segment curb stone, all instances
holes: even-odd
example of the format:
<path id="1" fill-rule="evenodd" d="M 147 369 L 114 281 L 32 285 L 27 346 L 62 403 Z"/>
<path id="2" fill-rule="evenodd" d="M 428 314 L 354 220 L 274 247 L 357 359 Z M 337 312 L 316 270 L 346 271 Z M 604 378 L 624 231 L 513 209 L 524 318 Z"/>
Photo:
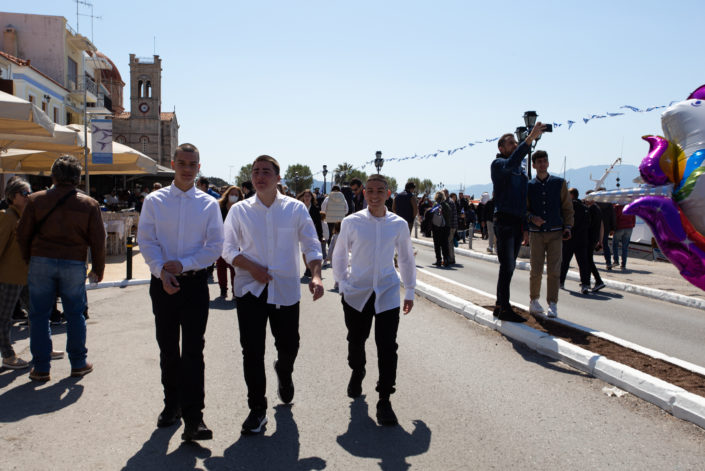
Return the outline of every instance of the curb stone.
<path id="1" fill-rule="evenodd" d="M 541 354 L 563 362 L 630 393 L 659 407 L 676 417 L 693 423 L 705 429 L 705 398 L 688 392 L 681 388 L 627 366 L 614 361 L 522 324 L 501 321 L 494 318 L 490 311 L 421 281 L 417 281 L 415 293 L 426 299 L 461 315 L 474 322 L 498 331 L 506 336 L 522 343 Z"/>
<path id="2" fill-rule="evenodd" d="M 700 309 L 705 309 L 705 300 L 680 294 L 657 289 L 606 279 L 603 280 L 606 287 L 634 294 L 688 307 Z M 497 256 L 479 253 L 471 250 L 460 248 L 455 248 L 455 253 L 473 258 L 482 260 L 498 264 Z M 517 260 L 516 264 L 516 268 L 527 271 L 530 270 L 530 263 L 525 261 Z M 433 243 L 422 239 L 412 238 L 412 242 L 421 245 L 429 247 L 433 247 Z M 579 274 L 573 271 L 569 271 L 566 278 L 575 281 L 580 281 Z"/>
<path id="3" fill-rule="evenodd" d="M 133 280 L 112 281 L 108 282 L 92 283 L 86 282 L 86 290 L 92 290 L 105 288 L 116 287 L 125 288 L 123 287 L 131 286 L 149 284 L 151 280 L 147 279 L 131 279 Z"/>

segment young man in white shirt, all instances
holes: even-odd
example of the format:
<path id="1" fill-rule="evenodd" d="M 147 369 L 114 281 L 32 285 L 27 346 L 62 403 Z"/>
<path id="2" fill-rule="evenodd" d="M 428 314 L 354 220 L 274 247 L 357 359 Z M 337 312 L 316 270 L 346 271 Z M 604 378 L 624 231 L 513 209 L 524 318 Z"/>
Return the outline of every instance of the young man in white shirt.
<path id="1" fill-rule="evenodd" d="M 175 151 L 171 165 L 175 172 L 174 180 L 170 186 L 153 191 L 145 198 L 139 223 L 138 240 L 141 252 L 152 274 L 150 290 L 160 353 L 161 378 L 164 389 L 164 409 L 158 418 L 157 427 L 167 427 L 176 423 L 183 413 L 185 428 L 181 438 L 188 441 L 211 439 L 212 434 L 203 421 L 204 395 L 204 340 L 209 308 L 209 293 L 206 268 L 218 258 L 222 250 L 223 240 L 222 218 L 217 201 L 208 195 L 195 189 L 194 180 L 200 166 L 198 149 L 190 144 L 181 144 Z"/>
<path id="2" fill-rule="evenodd" d="M 255 197 L 243 200 L 232 206 L 225 221 L 225 239 L 222 257 L 238 270 L 233 289 L 237 304 L 237 311 L 243 357 L 244 373 L 248 391 L 249 414 L 242 426 L 242 434 L 260 433 L 267 420 L 266 378 L 264 362 L 266 327 L 269 320 L 278 355 L 274 368 L 278 378 L 278 393 L 282 402 L 290 403 L 294 397 L 293 369 L 299 346 L 300 255 L 299 248 L 303 251 L 312 274 L 309 286 L 314 302 L 324 294 L 321 276 L 321 246 L 313 223 L 303 202 L 279 193 L 277 185 L 281 179 L 279 164 L 272 156 L 261 155 L 253 162 L 252 179 L 256 193 Z"/>
<path id="3" fill-rule="evenodd" d="M 333 268 L 335 280 L 339 285 L 348 333 L 348 363 L 352 371 L 347 391 L 349 397 L 356 398 L 362 394 L 362 381 L 366 373 L 365 343 L 375 318 L 375 342 L 377 347 L 379 376 L 376 389 L 379 394 L 377 406 L 377 421 L 383 425 L 397 425 L 397 420 L 389 399 L 395 388 L 397 360 L 397 346 L 396 339 L 400 313 L 399 279 L 394 267 L 395 249 L 398 254 L 398 266 L 405 289 L 403 313 L 408 314 L 413 306 L 416 271 L 412 245 L 407 221 L 386 209 L 385 203 L 388 193 L 388 183 L 382 175 L 373 175 L 368 178 L 364 196 L 368 207 L 343 219 L 334 254 Z"/>

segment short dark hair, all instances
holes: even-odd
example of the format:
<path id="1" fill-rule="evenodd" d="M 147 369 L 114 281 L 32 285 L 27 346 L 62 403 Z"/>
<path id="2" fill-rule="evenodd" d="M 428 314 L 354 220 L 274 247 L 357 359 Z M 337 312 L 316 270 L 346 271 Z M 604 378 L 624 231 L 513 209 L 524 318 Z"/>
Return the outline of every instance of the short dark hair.
<path id="1" fill-rule="evenodd" d="M 192 144 L 188 143 L 183 143 L 176 148 L 172 157 L 172 160 L 174 160 L 177 154 L 180 152 L 195 153 L 200 162 L 200 154 L 196 146 Z"/>
<path id="2" fill-rule="evenodd" d="M 535 151 L 532 155 L 532 163 L 534 163 L 540 158 L 544 158 L 548 159 L 548 155 L 546 151 L 542 150 L 537 150 L 539 151 Z"/>
<path id="3" fill-rule="evenodd" d="M 242 181 L 241 187 L 249 192 L 253 190 L 253 185 L 251 181 L 252 180 L 247 180 L 243 182 Z"/>
<path id="4" fill-rule="evenodd" d="M 203 176 L 198 178 L 197 183 L 199 185 L 205 185 L 207 188 L 209 185 L 209 181 L 207 177 L 203 177 Z"/>
<path id="5" fill-rule="evenodd" d="M 514 134 L 510 133 L 506 133 L 501 136 L 498 141 L 498 148 L 501 148 L 506 142 L 506 140 L 512 137 L 515 137 Z"/>
<path id="6" fill-rule="evenodd" d="M 406 183 L 405 187 L 405 191 L 407 191 L 407 192 L 416 188 L 415 185 L 416 184 L 412 181 L 410 181 Z"/>
<path id="7" fill-rule="evenodd" d="M 374 175 L 370 175 L 367 179 L 367 184 L 371 181 L 377 181 L 383 183 L 386 189 L 387 188 L 388 190 L 388 183 L 387 178 L 380 174 L 372 174 Z"/>
<path id="8" fill-rule="evenodd" d="M 13 176 L 10 180 L 8 180 L 5 192 L 5 198 L 9 204 L 13 204 L 14 198 L 15 196 L 23 191 L 31 192 L 30 184 L 25 180 L 17 176 Z"/>
<path id="9" fill-rule="evenodd" d="M 280 173 L 280 166 L 277 160 L 274 158 L 268 155 L 260 155 L 254 160 L 253 165 L 258 162 L 262 161 L 271 163 L 273 166 L 277 175 L 281 174 Z"/>
<path id="10" fill-rule="evenodd" d="M 331 189 L 331 191 L 339 191 L 341 190 L 340 186 L 336 185 L 334 185 Z"/>
<path id="11" fill-rule="evenodd" d="M 80 183 L 82 168 L 78 159 L 70 155 L 63 155 L 56 159 L 52 166 L 51 171 L 52 177 L 58 185 L 65 184 L 76 186 Z"/>
<path id="12" fill-rule="evenodd" d="M 568 190 L 568 192 L 572 195 L 573 199 L 578 199 L 579 195 L 579 193 L 578 189 L 573 187 Z"/>
<path id="13" fill-rule="evenodd" d="M 356 185 L 361 186 L 362 186 L 362 181 L 358 178 L 353 178 L 350 182 L 350 186 Z"/>

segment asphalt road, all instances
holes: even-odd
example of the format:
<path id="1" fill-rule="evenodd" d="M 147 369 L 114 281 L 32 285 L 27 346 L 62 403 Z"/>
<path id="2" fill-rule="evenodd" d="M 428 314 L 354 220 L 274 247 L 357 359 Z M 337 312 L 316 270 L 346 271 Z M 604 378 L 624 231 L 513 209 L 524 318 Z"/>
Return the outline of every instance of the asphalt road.
<path id="1" fill-rule="evenodd" d="M 705 334 L 705 314 L 700 310 L 606 288 L 595 294 L 581 295 L 579 282 L 566 279 L 566 289 L 559 292 L 559 317 L 581 325 L 605 332 L 640 345 L 705 367 L 705 350 L 702 345 Z M 456 254 L 456 261 L 460 265 L 449 269 L 433 267 L 435 259 L 433 248 L 415 244 L 418 251 L 416 261 L 418 267 L 491 294 L 495 296 L 498 271 L 498 264 Z M 512 279 L 511 301 L 529 306 L 529 271 L 517 269 Z M 544 274 L 540 303 L 546 308 L 546 279 Z"/>
<path id="2" fill-rule="evenodd" d="M 417 300 L 413 312 L 400 320 L 397 392 L 391 399 L 401 422 L 398 428 L 382 428 L 374 424 L 376 357 L 373 341 L 368 344 L 368 375 L 363 385 L 366 396 L 353 402 L 344 395 L 347 379 L 345 329 L 338 295 L 330 291 L 314 305 L 308 295 L 302 301 L 301 330 L 302 344 L 295 371 L 296 395 L 292 406 L 281 406 L 277 400 L 271 365 L 275 357 L 271 337 L 267 350 L 269 423 L 263 436 L 242 437 L 238 430 L 247 413 L 236 317 L 232 301 L 212 300 L 206 340 L 206 423 L 214 430 L 215 440 L 187 446 L 180 441 L 181 428 L 155 429 L 156 417 L 162 405 L 157 348 L 147 286 L 89 291 L 91 316 L 88 335 L 89 359 L 95 363 L 95 372 L 81 379 L 70 379 L 68 359 L 52 363 L 52 381 L 42 386 L 29 381 L 26 372 L 0 372 L 0 452 L 2 469 L 41 470 L 145 470 L 168 469 L 308 470 L 317 469 L 346 470 L 570 469 L 701 469 L 705 459 L 705 431 L 633 396 L 609 397 L 601 391 L 607 384 L 545 357 L 424 300 Z M 26 331 L 18 331 L 16 346 L 19 353 L 28 356 Z M 57 349 L 65 340 L 64 327 L 54 333 Z M 324 284 L 331 288 L 330 270 L 326 270 Z M 217 295 L 217 285 L 211 285 L 211 295 Z"/>

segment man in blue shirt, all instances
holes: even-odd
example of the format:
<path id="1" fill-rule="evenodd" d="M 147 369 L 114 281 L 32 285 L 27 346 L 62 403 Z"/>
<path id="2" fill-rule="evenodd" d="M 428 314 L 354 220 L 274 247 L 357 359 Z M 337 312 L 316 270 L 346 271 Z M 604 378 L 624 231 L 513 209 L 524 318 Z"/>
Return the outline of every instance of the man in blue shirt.
<path id="1" fill-rule="evenodd" d="M 493 222 L 497 241 L 496 245 L 499 264 L 496 305 L 493 315 L 501 320 L 516 322 L 526 322 L 523 318 L 513 311 L 510 304 L 510 286 L 526 224 L 526 204 L 528 179 L 522 170 L 522 161 L 529 151 L 532 143 L 541 136 L 546 127 L 538 121 L 525 140 L 518 144 L 513 134 L 509 133 L 503 135 L 498 141 L 499 153 L 491 165 L 491 173 L 495 206 Z"/>

